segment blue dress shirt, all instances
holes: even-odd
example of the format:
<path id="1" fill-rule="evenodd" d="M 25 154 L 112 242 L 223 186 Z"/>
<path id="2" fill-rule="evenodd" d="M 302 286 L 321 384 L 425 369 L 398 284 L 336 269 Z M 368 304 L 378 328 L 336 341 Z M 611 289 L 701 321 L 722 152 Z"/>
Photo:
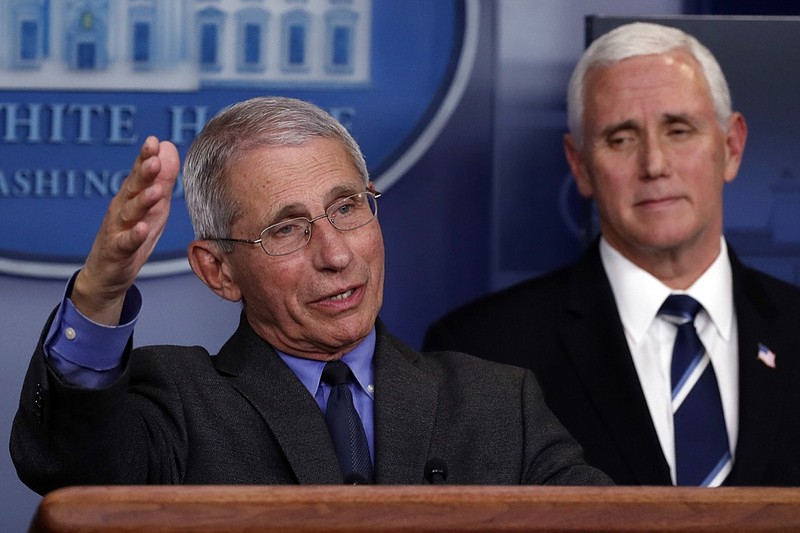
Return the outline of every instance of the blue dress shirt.
<path id="1" fill-rule="evenodd" d="M 353 396 L 353 402 L 364 427 L 372 461 L 374 465 L 374 432 L 373 409 L 374 393 L 372 361 L 375 348 L 376 335 L 374 328 L 369 335 L 352 351 L 343 356 L 341 360 L 350 366 L 357 383 L 350 383 L 349 387 Z M 314 397 L 321 410 L 325 413 L 328 397 L 332 386 L 320 381 L 325 362 L 297 357 L 278 351 L 279 355 L 295 374 Z"/>

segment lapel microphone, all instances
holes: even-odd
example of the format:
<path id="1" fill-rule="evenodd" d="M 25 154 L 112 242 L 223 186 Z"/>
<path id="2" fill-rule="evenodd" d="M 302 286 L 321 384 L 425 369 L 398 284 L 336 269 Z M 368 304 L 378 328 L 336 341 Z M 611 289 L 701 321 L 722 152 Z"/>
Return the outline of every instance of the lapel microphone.
<path id="1" fill-rule="evenodd" d="M 349 485 L 353 485 L 370 484 L 370 482 L 360 474 L 355 472 L 351 472 L 344 477 L 344 484 Z"/>
<path id="2" fill-rule="evenodd" d="M 428 460 L 425 465 L 424 470 L 424 475 L 425 479 L 428 483 L 433 485 L 438 484 L 445 484 L 448 476 L 448 469 L 447 465 L 443 459 L 436 457 Z"/>

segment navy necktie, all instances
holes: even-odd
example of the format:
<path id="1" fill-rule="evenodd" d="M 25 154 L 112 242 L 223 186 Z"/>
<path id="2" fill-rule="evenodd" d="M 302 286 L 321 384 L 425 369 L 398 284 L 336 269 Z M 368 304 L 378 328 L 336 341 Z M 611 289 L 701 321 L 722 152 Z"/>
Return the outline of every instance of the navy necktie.
<path id="1" fill-rule="evenodd" d="M 659 312 L 664 318 L 677 325 L 678 329 L 673 351 L 671 367 L 672 399 L 676 459 L 677 485 L 704 486 L 719 486 L 731 470 L 732 461 L 718 384 L 711 361 L 696 332 L 694 320 L 702 305 L 688 295 L 671 295 L 666 299 Z"/>
<path id="2" fill-rule="evenodd" d="M 354 377 L 350 368 L 343 361 L 332 361 L 325 364 L 321 380 L 330 385 L 331 389 L 326 406 L 326 422 L 333 441 L 334 447 L 342 472 L 345 483 L 372 483 L 372 467 L 368 445 L 363 425 L 353 403 L 353 399 L 348 384 Z"/>

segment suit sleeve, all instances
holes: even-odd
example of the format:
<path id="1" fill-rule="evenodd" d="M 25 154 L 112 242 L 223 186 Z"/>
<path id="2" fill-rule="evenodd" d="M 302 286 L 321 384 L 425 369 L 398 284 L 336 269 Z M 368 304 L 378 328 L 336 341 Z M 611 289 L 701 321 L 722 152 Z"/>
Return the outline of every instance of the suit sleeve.
<path id="1" fill-rule="evenodd" d="M 523 469 L 523 484 L 558 485 L 612 485 L 612 481 L 605 473 L 585 463 L 581 447 L 571 436 L 545 404 L 543 395 L 536 379 L 532 372 L 526 369 L 522 383 L 522 409 L 526 464 Z"/>
<path id="2" fill-rule="evenodd" d="M 123 359 L 125 369 L 121 378 L 108 387 L 93 390 L 75 386 L 64 381 L 45 359 L 43 339 L 49 327 L 48 323 L 32 358 L 23 385 L 19 405 L 12 427 L 10 443 L 11 456 L 21 480 L 40 495 L 66 485 L 109 484 L 176 483 L 179 479 L 180 435 L 178 431 L 180 411 L 169 399 L 178 397 L 167 375 L 153 381 L 153 391 L 149 398 L 139 394 L 129 394 L 131 345 L 129 340 Z"/>

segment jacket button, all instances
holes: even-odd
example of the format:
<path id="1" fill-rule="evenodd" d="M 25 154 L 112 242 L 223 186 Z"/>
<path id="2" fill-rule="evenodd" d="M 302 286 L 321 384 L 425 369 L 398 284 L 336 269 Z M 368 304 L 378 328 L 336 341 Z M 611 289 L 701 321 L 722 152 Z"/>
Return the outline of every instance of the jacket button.
<path id="1" fill-rule="evenodd" d="M 42 423 L 43 416 L 43 412 L 42 408 L 43 404 L 43 395 L 42 388 L 41 384 L 37 384 L 36 387 L 34 403 L 34 412 L 40 424 Z"/>

